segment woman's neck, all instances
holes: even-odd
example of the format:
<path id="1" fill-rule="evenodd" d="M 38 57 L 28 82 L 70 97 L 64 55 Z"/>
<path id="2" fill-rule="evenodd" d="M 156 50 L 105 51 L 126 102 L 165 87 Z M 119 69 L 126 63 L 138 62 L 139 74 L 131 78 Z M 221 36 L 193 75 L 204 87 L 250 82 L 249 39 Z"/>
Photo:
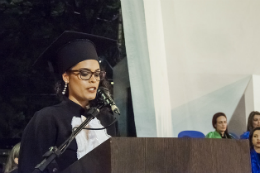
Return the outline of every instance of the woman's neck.
<path id="1" fill-rule="evenodd" d="M 256 153 L 260 153 L 260 148 L 259 147 L 255 147 L 254 145 L 254 151 L 255 149 Z"/>
<path id="2" fill-rule="evenodd" d="M 221 132 L 216 130 L 221 136 L 224 136 L 225 134 L 225 132 Z"/>
<path id="3" fill-rule="evenodd" d="M 89 101 L 87 100 L 81 101 L 73 97 L 69 97 L 71 96 L 67 97 L 74 102 L 78 104 L 83 108 L 85 109 L 87 105 L 88 106 L 89 105 Z"/>

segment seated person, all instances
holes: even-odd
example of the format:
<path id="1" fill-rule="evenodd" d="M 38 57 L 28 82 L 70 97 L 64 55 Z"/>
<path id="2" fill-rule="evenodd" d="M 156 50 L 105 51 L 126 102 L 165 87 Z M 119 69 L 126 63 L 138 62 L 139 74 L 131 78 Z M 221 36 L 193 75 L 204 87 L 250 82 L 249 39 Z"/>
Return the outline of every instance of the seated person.
<path id="1" fill-rule="evenodd" d="M 250 142 L 250 146 L 251 150 L 250 148 L 251 161 L 252 173 L 260 173 L 260 127 L 257 127 L 253 129 L 250 133 L 249 138 Z"/>
<path id="2" fill-rule="evenodd" d="M 249 139 L 250 130 L 251 132 L 254 128 L 259 127 L 260 127 L 260 112 L 256 111 L 252 111 L 249 116 L 248 118 L 247 127 L 247 131 L 240 136 L 241 139 Z"/>
<path id="3" fill-rule="evenodd" d="M 215 127 L 215 131 L 213 132 L 208 133 L 206 136 L 206 138 L 226 138 L 230 139 L 233 137 L 228 133 L 227 124 L 227 119 L 225 114 L 221 112 L 217 113 L 213 116 L 212 123 L 214 129 Z"/>
<path id="4" fill-rule="evenodd" d="M 18 162 L 20 147 L 20 143 L 19 143 L 14 146 L 9 154 L 6 164 L 4 173 L 14 173 L 18 172 L 17 167 L 18 169 Z"/>

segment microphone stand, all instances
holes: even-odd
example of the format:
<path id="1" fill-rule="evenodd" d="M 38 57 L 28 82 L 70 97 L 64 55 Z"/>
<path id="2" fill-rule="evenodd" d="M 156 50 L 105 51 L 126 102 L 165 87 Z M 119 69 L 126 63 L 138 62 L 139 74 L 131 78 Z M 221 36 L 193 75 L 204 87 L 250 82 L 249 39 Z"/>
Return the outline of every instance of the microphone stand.
<path id="1" fill-rule="evenodd" d="M 42 162 L 37 165 L 32 173 L 44 173 L 42 172 L 46 170 L 46 167 L 49 171 L 47 172 L 49 172 L 58 173 L 59 171 L 57 167 L 57 165 L 50 170 L 48 168 L 48 166 L 52 163 L 56 164 L 56 161 L 55 163 L 55 159 L 61 155 L 67 148 L 72 141 L 81 130 L 93 119 L 98 115 L 99 111 L 99 109 L 94 107 L 91 107 L 88 111 L 86 115 L 87 118 L 86 119 L 82 124 L 73 131 L 72 132 L 71 136 L 62 144 L 57 148 L 56 146 L 52 147 L 50 147 L 49 151 L 48 151 L 43 155 L 44 159 Z"/>

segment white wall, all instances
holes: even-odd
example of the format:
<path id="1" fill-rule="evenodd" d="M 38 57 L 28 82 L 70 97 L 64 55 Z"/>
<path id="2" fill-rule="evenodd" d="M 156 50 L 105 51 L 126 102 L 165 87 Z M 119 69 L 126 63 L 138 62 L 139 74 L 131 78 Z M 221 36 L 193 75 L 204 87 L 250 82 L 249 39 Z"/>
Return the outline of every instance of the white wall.
<path id="1" fill-rule="evenodd" d="M 122 0 L 124 27 L 126 41 L 128 62 L 135 61 L 136 57 L 141 58 L 145 58 L 141 56 L 131 56 L 135 53 L 136 55 L 144 45 L 148 53 L 149 63 L 143 63 L 138 69 L 146 68 L 148 73 L 138 74 L 139 77 L 144 78 L 150 77 L 152 86 L 149 97 L 153 99 L 153 110 L 157 128 L 156 136 L 177 136 L 180 131 L 185 130 L 199 130 L 206 134 L 208 132 L 213 130 L 211 123 L 211 119 L 214 113 L 221 111 L 226 113 L 228 120 L 235 119 L 238 124 L 243 124 L 245 117 L 240 115 L 238 119 L 232 117 L 237 115 L 235 113 L 242 97 L 245 95 L 245 104 L 246 114 L 254 109 L 260 109 L 260 102 L 256 94 L 260 93 L 258 76 L 253 77 L 255 84 L 252 85 L 251 91 L 247 90 L 252 75 L 260 75 L 260 68 L 257 67 L 260 62 L 260 53 L 259 49 L 260 41 L 260 24 L 259 20 L 260 14 L 260 1 L 255 0 L 143 0 L 143 6 L 136 7 L 137 3 L 141 4 L 140 0 Z M 136 85 L 136 78 L 130 72 L 133 68 L 129 67 L 131 88 L 133 94 L 139 90 L 141 86 Z M 154 73 L 156 67 L 158 63 L 159 73 L 162 77 L 158 80 L 158 73 Z M 136 45 L 141 45 L 138 51 L 130 48 Z M 140 102 L 140 97 L 133 98 L 133 102 Z M 253 91 L 253 95 L 249 97 L 244 93 Z M 236 129 L 237 133 L 245 130 L 245 124 L 240 130 Z M 134 104 L 134 112 L 141 111 Z M 138 34 L 146 34 L 146 36 L 132 37 Z M 141 136 L 146 136 L 147 131 L 142 131 Z M 151 128 L 155 124 L 151 124 L 146 126 Z M 143 127 L 144 122 L 136 129 Z M 164 109 L 165 115 L 159 110 Z M 164 102 L 160 96 L 164 96 L 165 100 Z M 171 118 L 168 117 L 169 113 L 171 111 Z M 131 16 L 127 11 L 131 10 Z M 161 119 L 163 123 L 157 122 Z M 125 24 L 131 22 L 131 25 Z M 138 13 L 134 12 L 138 9 Z M 159 90 L 160 86 L 163 90 Z M 232 127 L 236 127 L 234 123 Z"/>

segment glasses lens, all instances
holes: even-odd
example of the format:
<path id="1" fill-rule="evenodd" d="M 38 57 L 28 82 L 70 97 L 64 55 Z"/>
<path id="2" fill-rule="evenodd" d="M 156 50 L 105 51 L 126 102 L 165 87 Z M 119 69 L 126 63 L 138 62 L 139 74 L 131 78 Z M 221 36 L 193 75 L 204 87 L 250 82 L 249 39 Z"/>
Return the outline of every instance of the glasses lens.
<path id="1" fill-rule="evenodd" d="M 82 71 L 81 69 L 80 74 L 81 79 L 86 80 L 90 79 L 91 75 L 92 75 L 91 71 L 83 70 Z"/>
<path id="2" fill-rule="evenodd" d="M 80 72 L 80 76 L 82 80 L 89 80 L 91 77 L 93 73 L 94 76 L 97 81 L 103 80 L 105 77 L 105 72 L 103 71 L 96 72 L 92 72 L 87 70 L 81 70 Z"/>

